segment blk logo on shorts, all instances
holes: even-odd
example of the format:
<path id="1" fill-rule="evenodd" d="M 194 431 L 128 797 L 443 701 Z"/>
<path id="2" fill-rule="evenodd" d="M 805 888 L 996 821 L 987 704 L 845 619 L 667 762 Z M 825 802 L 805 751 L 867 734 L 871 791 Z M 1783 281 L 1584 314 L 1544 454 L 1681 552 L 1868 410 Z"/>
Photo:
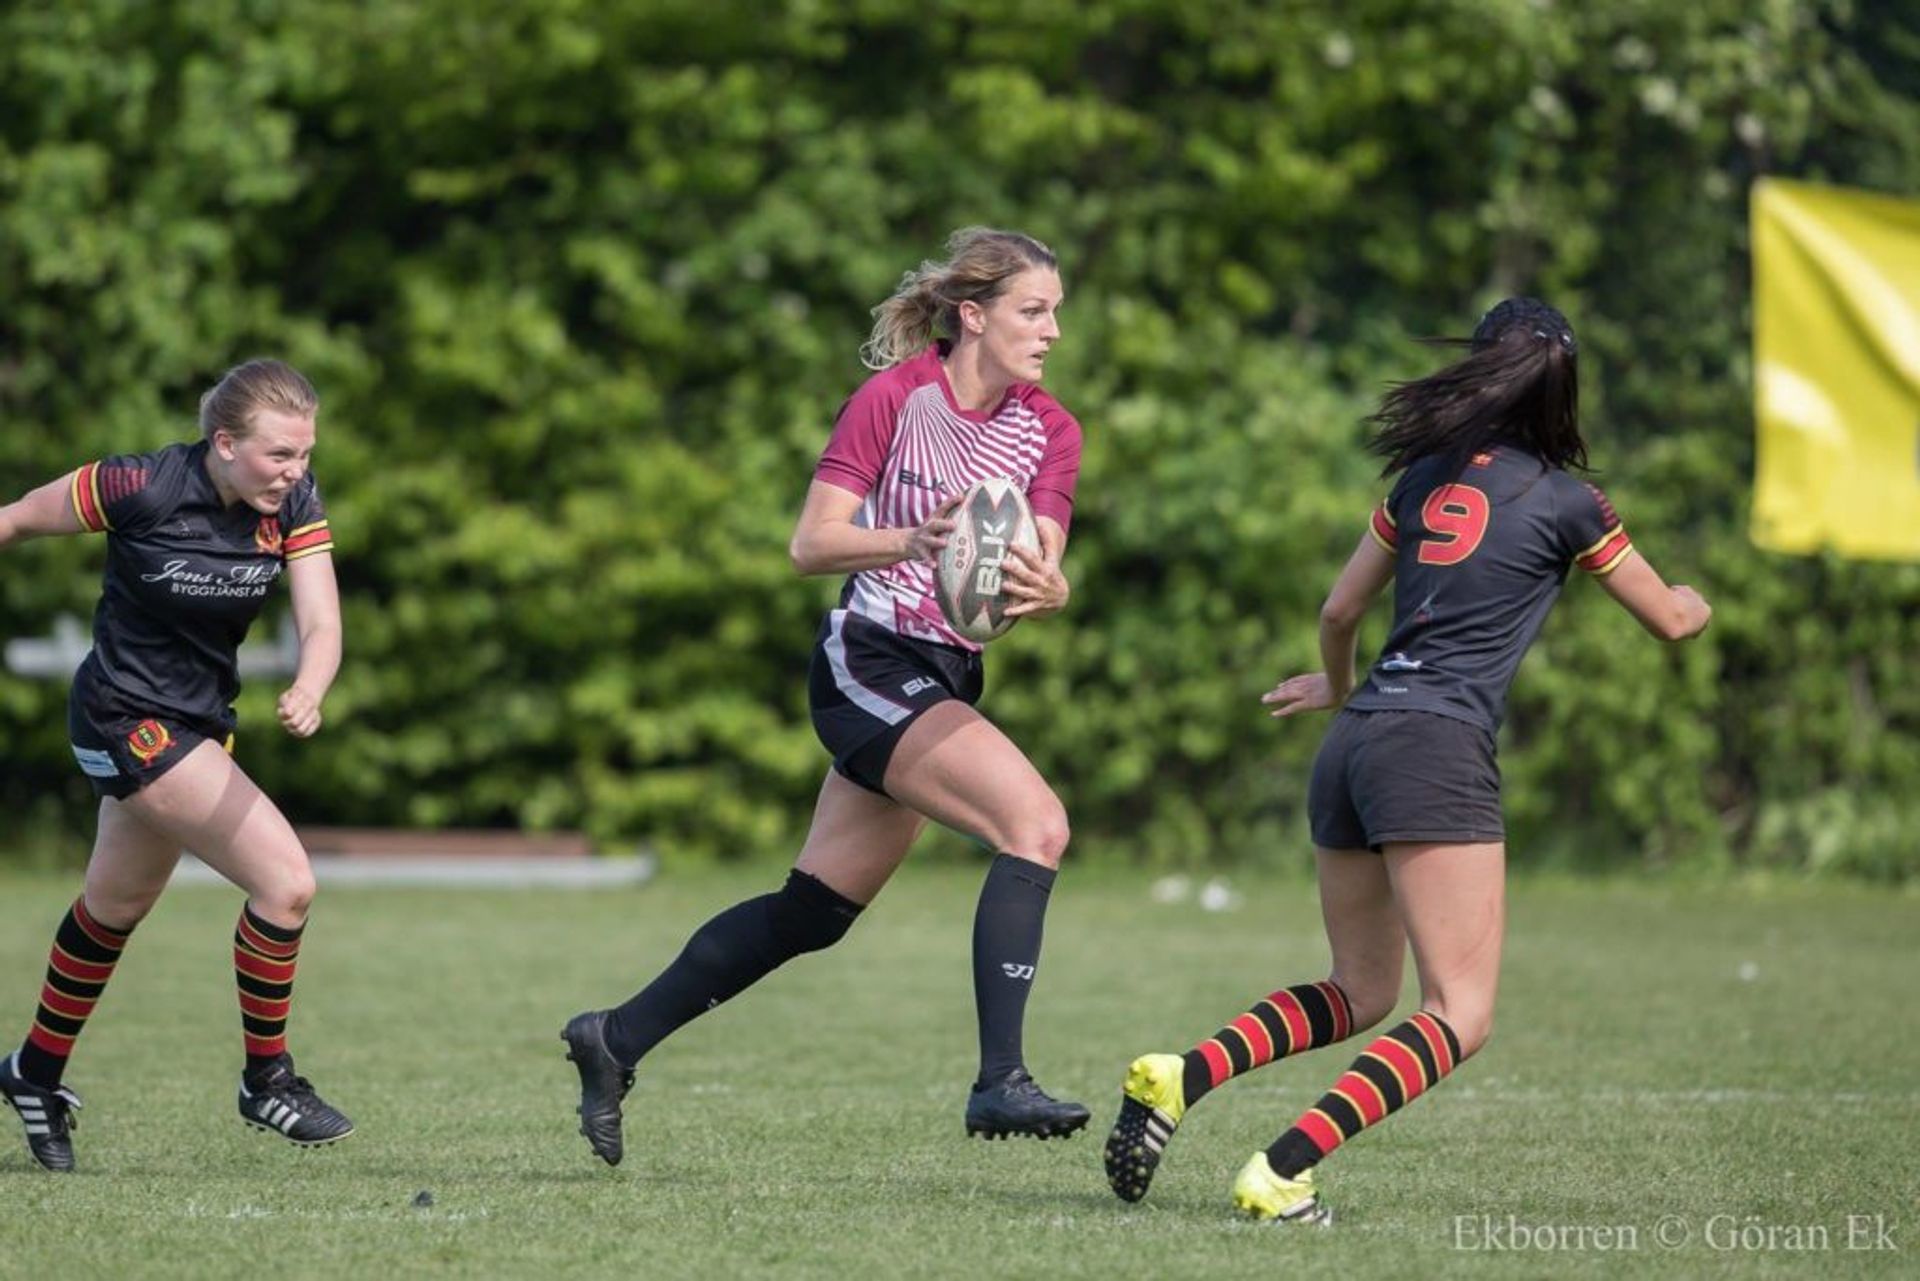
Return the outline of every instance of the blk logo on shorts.
<path id="1" fill-rule="evenodd" d="M 149 765 L 157 757 L 172 747 L 174 742 L 168 729 L 156 720 L 149 719 L 142 722 L 128 734 L 127 741 L 130 750 L 142 766 Z"/>
<path id="2" fill-rule="evenodd" d="M 938 681 L 928 677 L 917 677 L 902 686 L 902 695 L 910 698 L 919 693 L 937 687 Z"/>

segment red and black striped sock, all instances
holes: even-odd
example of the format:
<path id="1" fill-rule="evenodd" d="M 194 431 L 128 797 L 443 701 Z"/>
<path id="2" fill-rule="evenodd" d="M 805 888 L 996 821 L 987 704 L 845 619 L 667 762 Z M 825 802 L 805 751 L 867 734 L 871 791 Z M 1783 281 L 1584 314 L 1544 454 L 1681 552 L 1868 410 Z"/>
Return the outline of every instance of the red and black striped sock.
<path id="1" fill-rule="evenodd" d="M 1266 1151 L 1272 1171 L 1283 1178 L 1295 1178 L 1360 1131 L 1405 1106 L 1449 1074 L 1461 1059 L 1458 1039 L 1443 1019 L 1422 1009 L 1369 1044 L 1335 1085 Z"/>
<path id="2" fill-rule="evenodd" d="M 286 1033 L 299 945 L 304 926 L 288 927 L 275 926 L 254 913 L 249 905 L 244 907 L 235 930 L 233 956 L 239 995 L 248 1073 L 261 1069 L 286 1051 Z"/>
<path id="3" fill-rule="evenodd" d="M 1186 1107 L 1235 1076 L 1287 1056 L 1343 1040 L 1354 1032 L 1351 1005 L 1341 988 L 1330 980 L 1278 990 L 1184 1055 L 1183 1091 Z"/>
<path id="4" fill-rule="evenodd" d="M 50 1090 L 59 1086 L 75 1041 L 104 990 L 131 932 L 103 926 L 86 911 L 83 898 L 77 899 L 57 928 L 35 1019 L 19 1052 L 19 1072 L 34 1084 Z"/>

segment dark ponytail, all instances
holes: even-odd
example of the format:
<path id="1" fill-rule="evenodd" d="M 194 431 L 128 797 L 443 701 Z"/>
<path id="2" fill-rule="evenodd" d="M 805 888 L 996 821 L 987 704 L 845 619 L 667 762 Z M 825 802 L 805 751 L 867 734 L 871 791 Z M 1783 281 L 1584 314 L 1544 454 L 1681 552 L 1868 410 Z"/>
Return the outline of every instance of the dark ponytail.
<path id="1" fill-rule="evenodd" d="M 1426 457 L 1441 456 L 1455 474 L 1475 455 L 1501 439 L 1519 444 L 1553 466 L 1587 468 L 1587 451 L 1578 426 L 1577 343 L 1561 313 L 1533 299 L 1508 299 L 1486 314 L 1471 340 L 1439 340 L 1440 345 L 1470 348 L 1469 355 L 1423 379 L 1393 384 L 1370 421 L 1378 428 L 1369 448 L 1387 459 L 1382 475 L 1391 475 Z"/>

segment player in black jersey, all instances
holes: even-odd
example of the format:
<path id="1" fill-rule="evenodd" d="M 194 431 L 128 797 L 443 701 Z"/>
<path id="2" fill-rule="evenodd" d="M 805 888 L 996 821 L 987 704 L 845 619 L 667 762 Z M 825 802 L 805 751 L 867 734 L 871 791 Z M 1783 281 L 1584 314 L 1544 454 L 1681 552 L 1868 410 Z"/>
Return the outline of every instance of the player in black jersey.
<path id="1" fill-rule="evenodd" d="M 354 1127 L 295 1073 L 285 1037 L 298 949 L 315 886 L 306 854 L 287 820 L 229 755 L 238 687 L 236 651 L 276 579 L 287 576 L 300 643 L 298 671 L 276 707 L 282 727 L 298 738 L 313 735 L 341 657 L 341 624 L 327 516 L 309 466 L 319 401 L 307 379 L 280 361 L 255 360 L 234 368 L 200 400 L 201 441 L 92 462 L 0 509 L 0 546 L 35 536 L 104 531 L 109 552 L 91 650 L 76 674 L 69 702 L 69 732 L 76 761 L 101 799 L 97 835 L 82 894 L 57 929 L 36 1015 L 20 1048 L 0 1062 L 0 1095 L 22 1116 L 31 1155 L 48 1170 L 72 1169 L 72 1112 L 81 1102 L 61 1081 L 70 1054 L 134 927 L 155 904 L 185 847 L 248 893 L 232 945 L 247 1058 L 239 1090 L 239 1111 L 246 1122 L 305 1146 L 336 1142 Z"/>
<path id="2" fill-rule="evenodd" d="M 1398 385 L 1383 398 L 1374 446 L 1397 479 L 1320 612 L 1321 671 L 1284 680 L 1262 698 L 1278 717 L 1340 708 L 1314 763 L 1308 806 L 1333 969 L 1326 980 L 1277 990 L 1185 1055 L 1148 1054 L 1131 1063 L 1105 1158 L 1110 1184 L 1127 1201 L 1143 1196 L 1173 1130 L 1199 1098 L 1234 1076 L 1279 1058 L 1342 1040 L 1383 1020 L 1396 1002 L 1409 945 L 1422 991 L 1419 1010 L 1371 1042 L 1329 1092 L 1241 1169 L 1231 1192 L 1237 1208 L 1256 1219 L 1325 1224 L 1332 1216 L 1314 1189 L 1312 1169 L 1331 1150 L 1435 1085 L 1485 1042 L 1491 1025 L 1504 922 L 1504 835 L 1494 743 L 1510 681 L 1574 565 L 1588 572 L 1653 634 L 1674 642 L 1700 633 L 1712 612 L 1697 591 L 1667 584 L 1635 550 L 1605 495 L 1567 472 L 1587 463 L 1577 417 L 1577 344 L 1565 317 L 1536 299 L 1508 299 L 1481 318 L 1463 359 L 1423 379 Z M 1395 583 L 1393 624 L 1382 654 L 1356 690 L 1353 653 L 1361 615 L 1390 580 Z"/>

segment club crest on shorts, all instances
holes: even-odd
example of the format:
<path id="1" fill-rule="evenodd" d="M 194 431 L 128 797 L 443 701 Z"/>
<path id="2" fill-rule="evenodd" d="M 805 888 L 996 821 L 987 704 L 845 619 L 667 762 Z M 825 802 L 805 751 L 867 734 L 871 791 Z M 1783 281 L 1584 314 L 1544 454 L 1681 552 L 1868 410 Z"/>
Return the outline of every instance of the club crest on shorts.
<path id="1" fill-rule="evenodd" d="M 130 750 L 142 766 L 149 765 L 155 758 L 164 753 L 173 746 L 174 741 L 167 727 L 156 720 L 148 719 L 136 726 L 127 736 L 127 742 Z"/>
<path id="2" fill-rule="evenodd" d="M 272 556 L 281 554 L 284 541 L 281 529 L 276 517 L 263 515 L 256 527 L 255 534 L 256 547 L 262 552 Z"/>

